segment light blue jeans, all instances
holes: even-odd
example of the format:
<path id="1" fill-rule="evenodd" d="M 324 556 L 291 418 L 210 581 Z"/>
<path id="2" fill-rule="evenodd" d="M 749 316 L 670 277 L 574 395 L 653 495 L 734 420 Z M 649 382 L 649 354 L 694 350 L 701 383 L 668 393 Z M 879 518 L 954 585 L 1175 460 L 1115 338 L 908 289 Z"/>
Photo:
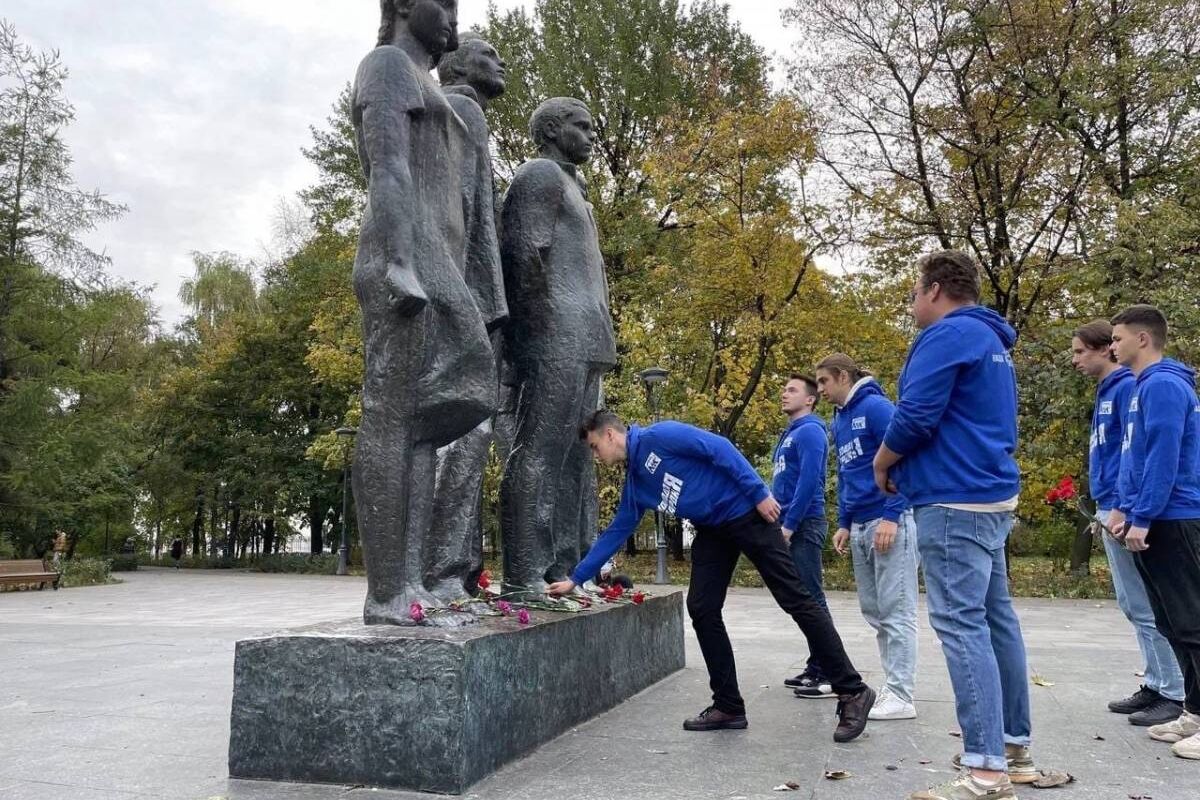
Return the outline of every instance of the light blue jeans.
<path id="1" fill-rule="evenodd" d="M 1145 685 L 1168 699 L 1182 702 L 1184 695 L 1184 682 L 1174 651 L 1169 643 L 1158 630 L 1143 580 L 1136 567 L 1134 555 L 1107 533 L 1101 533 L 1119 606 L 1133 627 L 1145 665 Z M 1110 510 L 1102 509 L 1097 512 L 1097 518 L 1105 523 Z"/>
<path id="2" fill-rule="evenodd" d="M 875 631 L 887 688 L 900 699 L 912 703 L 913 697 L 917 651 L 917 604 L 918 592 L 917 569 L 918 557 L 914 525 L 911 513 L 907 511 L 899 520 L 896 537 L 891 548 L 882 555 L 874 547 L 875 533 L 881 519 L 852 524 L 850 531 L 850 544 L 860 609 L 865 620 Z"/>
<path id="3" fill-rule="evenodd" d="M 1025 650 L 1020 625 L 1011 602 L 1007 578 L 1004 545 L 1013 525 L 1011 512 L 979 513 L 930 505 L 914 508 L 918 545 L 925 574 L 930 622 L 941 641 L 955 695 L 957 717 L 963 736 L 963 766 L 1006 772 L 1005 743 L 1029 746 L 1031 733 L 1028 676 Z"/>

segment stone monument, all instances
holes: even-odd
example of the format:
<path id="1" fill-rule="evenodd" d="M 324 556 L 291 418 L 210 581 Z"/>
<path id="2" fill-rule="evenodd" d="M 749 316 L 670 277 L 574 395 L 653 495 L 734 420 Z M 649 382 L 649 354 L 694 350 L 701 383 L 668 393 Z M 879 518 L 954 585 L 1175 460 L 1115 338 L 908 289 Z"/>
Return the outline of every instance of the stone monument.
<path id="1" fill-rule="evenodd" d="M 474 246 L 467 252 L 466 281 L 482 309 L 494 309 L 489 328 L 494 349 L 500 344 L 499 327 L 507 314 L 495 226 L 498 211 L 489 145 L 489 129 L 484 115 L 489 103 L 505 91 L 505 64 L 494 47 L 472 32 L 461 35 L 459 49 L 442 57 L 437 71 L 448 101 L 467 127 L 469 146 L 463 177 L 463 195 L 467 231 L 475 231 Z M 483 563 L 483 482 L 494 434 L 494 417 L 487 418 L 467 434 L 437 452 L 435 512 L 429 538 L 439 555 L 434 568 L 435 594 L 444 603 L 466 600 L 475 594 Z"/>
<path id="2" fill-rule="evenodd" d="M 363 314 L 366 367 L 362 398 L 363 415 L 355 453 L 354 492 L 369 584 L 363 619 L 368 623 L 408 623 L 411 603 L 434 606 L 463 593 L 461 576 L 446 576 L 447 546 L 429 535 L 439 512 L 435 507 L 436 450 L 466 435 L 495 412 L 494 354 L 486 330 L 506 315 L 499 283 L 484 276 L 496 267 L 494 217 L 464 202 L 464 188 L 491 197 L 480 184 L 478 141 L 429 73 L 444 53 L 458 48 L 455 4 L 421 0 L 385 0 L 379 45 L 360 65 L 353 90 L 353 120 L 369 192 L 352 279 Z"/>
<path id="3" fill-rule="evenodd" d="M 511 317 L 505 331 L 505 352 L 513 367 L 517 400 L 515 438 L 501 484 L 501 522 L 505 589 L 541 595 L 549 583 L 567 578 L 596 533 L 598 512 L 594 464 L 587 445 L 577 436 L 581 425 L 599 406 L 602 376 L 616 364 L 616 349 L 597 227 L 579 167 L 589 161 L 595 139 L 592 115 L 580 100 L 556 97 L 541 104 L 531 117 L 530 132 L 540 155 L 518 168 L 503 204 L 501 246 L 506 291 Z"/>
<path id="4" fill-rule="evenodd" d="M 476 556 L 469 548 L 478 518 L 480 458 L 486 456 L 485 423 L 496 409 L 496 364 L 489 335 L 505 318 L 484 107 L 498 87 L 475 83 L 476 68 L 497 78 L 495 51 L 470 39 L 466 87 L 447 94 L 433 83 L 428 70 L 458 46 L 455 0 L 383 0 L 380 44 L 362 63 L 354 87 L 353 115 L 369 196 L 352 280 L 363 310 L 366 369 L 354 485 L 368 577 L 364 618 L 253 637 L 236 645 L 228 768 L 234 778 L 344 784 L 458 794 L 492 771 L 684 667 L 682 596 L 677 591 L 636 604 L 604 605 L 567 614 L 547 605 L 513 616 L 456 612 L 445 605 L 464 596 Z M 532 535 L 511 538 L 517 567 L 540 579 L 573 567 L 582 531 L 595 531 L 594 494 L 574 427 L 596 402 L 600 374 L 613 363 L 612 331 L 593 220 L 574 170 L 590 148 L 590 118 L 576 101 L 552 101 L 534 119 L 544 153 L 557 157 L 523 166 L 504 217 L 515 225 L 508 246 L 517 273 L 503 280 L 519 293 L 520 324 L 512 337 L 522 382 L 523 446 L 538 449 L 507 477 L 508 498 L 527 501 Z M 557 505 L 542 502 L 538 487 L 574 493 Z M 564 539 L 555 543 L 549 521 L 562 519 Z M 478 624 L 437 626 L 437 619 Z"/>

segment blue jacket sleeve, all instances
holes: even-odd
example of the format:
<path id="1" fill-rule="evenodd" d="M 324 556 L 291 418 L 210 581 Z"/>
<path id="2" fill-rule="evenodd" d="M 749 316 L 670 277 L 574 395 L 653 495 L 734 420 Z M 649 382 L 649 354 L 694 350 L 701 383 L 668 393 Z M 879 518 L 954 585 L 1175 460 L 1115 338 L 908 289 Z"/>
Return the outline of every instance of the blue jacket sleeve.
<path id="1" fill-rule="evenodd" d="M 883 441 L 893 451 L 902 456 L 910 455 L 932 438 L 949 402 L 959 369 L 976 357 L 964 344 L 954 325 L 939 325 L 926 331 L 921 337 L 906 367 L 906 377 L 903 395 L 899 400 Z"/>
<path id="2" fill-rule="evenodd" d="M 886 434 L 895 412 L 895 406 L 880 396 L 867 408 L 866 413 L 869 429 L 873 435 L 881 442 Z M 888 497 L 885 503 L 882 518 L 889 521 L 898 522 L 902 514 L 908 509 L 910 504 L 903 495 L 897 494 Z"/>
<path id="3" fill-rule="evenodd" d="M 841 528 L 849 529 L 851 524 L 851 516 L 845 501 L 846 493 L 843 471 L 839 462 L 837 473 L 838 513 L 838 527 Z"/>
<path id="4" fill-rule="evenodd" d="M 599 574 L 601 568 L 621 547 L 635 531 L 644 510 L 637 505 L 631 479 L 627 478 L 618 508 L 610 525 L 597 538 L 585 557 L 576 567 L 570 578 L 579 586 Z"/>
<path id="5" fill-rule="evenodd" d="M 1177 478 L 1181 446 L 1187 417 L 1193 410 L 1192 402 L 1185 391 L 1173 382 L 1146 383 L 1140 394 L 1138 413 L 1142 415 L 1145 441 L 1142 446 L 1145 454 L 1144 465 L 1137 494 L 1133 499 L 1129 522 L 1136 527 L 1146 527 L 1165 510 Z"/>
<path id="6" fill-rule="evenodd" d="M 756 505 L 770 495 L 769 489 L 749 462 L 728 439 L 718 435 L 680 424 L 660 423 L 653 432 L 655 446 L 675 455 L 707 461 L 733 480 Z"/>
<path id="7" fill-rule="evenodd" d="M 806 511 L 811 507 L 820 488 L 820 478 L 826 467 L 822 456 L 827 451 L 827 440 L 824 430 L 818 425 L 806 424 L 800 426 L 795 436 L 797 455 L 797 479 L 792 499 L 776 498 L 784 507 L 781 523 L 782 527 L 793 531 L 797 529 Z"/>

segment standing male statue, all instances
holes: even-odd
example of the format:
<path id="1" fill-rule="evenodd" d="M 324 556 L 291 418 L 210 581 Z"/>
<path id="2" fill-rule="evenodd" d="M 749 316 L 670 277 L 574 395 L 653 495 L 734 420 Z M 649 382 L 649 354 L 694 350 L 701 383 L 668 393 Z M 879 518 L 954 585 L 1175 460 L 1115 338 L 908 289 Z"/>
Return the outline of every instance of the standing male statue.
<path id="1" fill-rule="evenodd" d="M 354 488 L 368 580 L 364 619 L 367 624 L 408 622 L 410 603 L 438 605 L 432 568 L 437 554 L 428 537 L 434 517 L 435 450 L 465 435 L 493 413 L 496 395 L 493 356 L 486 329 L 488 322 L 464 279 L 470 245 L 463 199 L 463 169 L 471 147 L 468 130 L 429 74 L 441 56 L 458 48 L 456 0 L 381 0 L 382 16 L 379 44 L 360 64 L 354 87 L 352 112 L 361 162 L 369 185 L 353 276 L 354 288 L 363 313 L 366 366 L 362 399 L 363 412 L 355 459 Z"/>
<path id="2" fill-rule="evenodd" d="M 501 250 L 511 319 L 505 330 L 505 352 L 513 367 L 517 396 L 515 438 L 500 487 L 505 587 L 542 595 L 549 583 L 565 579 L 596 532 L 598 514 L 594 466 L 587 447 L 578 436 L 581 425 L 598 407 L 602 375 L 615 365 L 616 354 L 606 281 L 595 222 L 578 167 L 589 160 L 595 138 L 592 117 L 584 103 L 567 97 L 545 101 L 533 114 L 529 128 L 540 155 L 518 168 L 503 204 Z"/>
<path id="3" fill-rule="evenodd" d="M 463 177 L 463 193 L 467 231 L 471 233 L 466 259 L 466 282 L 489 323 L 493 345 L 499 344 L 499 325 L 508 317 L 495 226 L 497 207 L 489 144 L 489 130 L 484 114 L 489 102 L 505 92 L 505 64 L 493 46 L 474 33 L 464 33 L 457 50 L 442 57 L 437 70 L 446 98 L 468 129 L 468 152 Z M 493 436 L 493 418 L 489 417 L 461 438 L 437 451 L 436 513 L 430 535 L 438 554 L 434 568 L 435 594 L 445 603 L 467 599 L 476 589 L 483 562 L 483 480 Z"/>

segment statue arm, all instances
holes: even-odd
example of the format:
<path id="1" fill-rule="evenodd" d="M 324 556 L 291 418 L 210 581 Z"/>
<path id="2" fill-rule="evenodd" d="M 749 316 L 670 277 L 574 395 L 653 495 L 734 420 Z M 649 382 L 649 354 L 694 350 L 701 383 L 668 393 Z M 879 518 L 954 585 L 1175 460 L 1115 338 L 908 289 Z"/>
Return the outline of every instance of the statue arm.
<path id="1" fill-rule="evenodd" d="M 563 191 L 559 167 L 551 161 L 539 160 L 528 164 L 516 177 L 505 198 L 502 214 L 502 257 L 509 296 L 523 296 L 528 292 L 545 291 L 545 259 L 553 242 Z"/>
<path id="2" fill-rule="evenodd" d="M 368 197 L 382 252 L 386 260 L 386 280 L 394 309 L 403 316 L 414 316 L 424 308 L 429 299 L 416 277 L 411 258 L 414 246 L 414 220 L 412 176 L 409 167 L 412 112 L 423 109 L 420 86 L 406 63 L 407 56 L 394 47 L 378 48 L 364 63 L 355 92 L 356 115 L 359 119 L 364 162 L 368 167 Z"/>

